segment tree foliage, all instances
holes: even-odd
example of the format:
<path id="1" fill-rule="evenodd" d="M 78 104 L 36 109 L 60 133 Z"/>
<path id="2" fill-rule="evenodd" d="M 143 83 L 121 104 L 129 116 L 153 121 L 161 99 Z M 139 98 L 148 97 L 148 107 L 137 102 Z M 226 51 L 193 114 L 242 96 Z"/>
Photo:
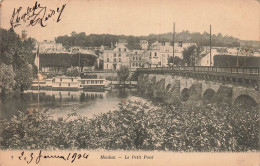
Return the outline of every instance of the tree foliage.
<path id="1" fill-rule="evenodd" d="M 13 89 L 15 85 L 15 72 L 14 72 L 12 67 L 11 65 L 1 64 L 0 67 L 0 93 L 2 96 L 3 97 L 7 94 L 11 92 L 12 92 Z"/>
<path id="2" fill-rule="evenodd" d="M 196 65 L 197 62 L 199 62 L 201 57 L 199 56 L 201 56 L 200 53 L 202 52 L 201 47 L 196 47 L 198 46 L 194 45 L 192 46 L 191 46 L 187 48 L 184 49 L 183 54 L 183 59 L 184 63 L 188 65 L 188 66 L 192 66 Z"/>
<path id="3" fill-rule="evenodd" d="M 34 49 L 35 40 L 31 38 L 22 41 L 19 37 L 14 31 L 13 29 L 6 30 L 4 29 L 0 29 L 0 37 L 1 35 L 0 41 L 1 45 L 0 50 L 0 56 L 1 62 L 0 60 L 1 72 L 3 73 L 3 78 L 7 78 L 5 77 L 4 76 L 9 75 L 11 76 L 7 79 L 2 79 L 1 82 L 2 87 L 1 88 L 1 92 L 3 96 L 4 94 L 2 93 L 6 93 L 13 90 L 23 90 L 26 88 L 30 87 L 31 81 L 33 77 L 33 75 L 36 75 L 37 71 L 36 69 L 35 71 L 34 59 L 35 55 L 32 53 L 33 47 Z M 11 86 L 7 85 L 12 81 L 11 85 Z M 9 80 L 13 78 L 13 81 Z M 12 82 L 13 83 L 15 83 L 14 87 Z"/>
<path id="4" fill-rule="evenodd" d="M 125 150 L 155 150 L 166 151 L 189 152 L 236 152 L 259 151 L 259 113 L 256 107 L 250 109 L 241 107 L 238 105 L 231 107 L 224 104 L 218 105 L 206 105 L 182 104 L 177 106 L 164 104 L 156 106 L 140 101 L 124 101 L 117 106 L 114 111 L 99 114 L 89 119 L 79 116 L 75 110 L 64 118 L 55 119 L 49 114 L 53 111 L 34 111 L 30 110 L 24 113 L 20 112 L 10 120 L 0 120 L 1 131 L 0 140 L 1 149 L 45 149 L 49 150 L 60 149 L 90 149 Z"/>
<path id="5" fill-rule="evenodd" d="M 117 71 L 117 75 L 118 77 L 120 82 L 123 81 L 125 85 L 125 82 L 129 76 L 129 68 L 126 66 L 121 66 L 120 70 Z"/>
<path id="6" fill-rule="evenodd" d="M 168 59 L 168 65 L 171 66 L 175 65 L 180 66 L 184 66 L 185 64 L 184 60 L 176 56 L 173 58 L 173 56 L 170 56 Z"/>
<path id="7" fill-rule="evenodd" d="M 63 45 L 64 46 L 68 48 L 72 46 L 91 47 L 100 47 L 101 45 L 110 46 L 112 42 L 114 44 L 120 40 L 124 40 L 128 43 L 127 47 L 130 49 L 140 49 L 140 45 L 139 44 L 140 40 L 147 40 L 150 44 L 158 40 L 160 42 L 171 42 L 172 40 L 172 33 L 157 34 L 151 34 L 147 36 L 128 36 L 122 35 L 100 34 L 93 34 L 87 35 L 83 32 L 77 34 L 74 30 L 69 37 L 68 35 L 63 36 L 59 36 L 55 39 L 57 43 L 62 43 Z M 195 43 L 199 46 L 209 46 L 210 44 L 210 37 L 209 33 L 205 32 L 201 34 L 202 33 L 191 33 L 188 31 L 183 31 L 179 33 L 176 33 L 175 38 L 175 42 L 181 41 L 185 43 Z M 239 45 L 239 39 L 231 36 L 224 36 L 220 33 L 217 35 L 213 34 L 212 37 L 212 46 L 224 47 L 238 47 Z"/>
<path id="8" fill-rule="evenodd" d="M 24 64 L 24 65 L 20 67 L 20 69 L 15 70 L 16 75 L 15 76 L 16 85 L 15 88 L 17 90 L 24 91 L 26 89 L 30 88 L 31 85 L 33 80 L 33 69 L 31 64 Z"/>

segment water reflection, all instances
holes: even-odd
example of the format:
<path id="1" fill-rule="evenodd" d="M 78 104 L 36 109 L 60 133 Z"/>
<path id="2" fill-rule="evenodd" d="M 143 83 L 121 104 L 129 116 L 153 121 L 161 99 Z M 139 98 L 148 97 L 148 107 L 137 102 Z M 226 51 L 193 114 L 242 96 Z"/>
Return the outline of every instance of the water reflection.
<path id="1" fill-rule="evenodd" d="M 41 90 L 39 94 L 39 102 L 40 110 L 49 109 L 53 110 L 53 115 L 58 116 L 66 116 L 73 109 L 77 110 L 78 114 L 84 116 L 90 116 L 111 110 L 119 103 L 120 103 L 122 99 L 126 98 L 132 98 L 138 96 L 138 91 L 135 89 L 114 89 L 111 91 L 96 92 L 80 91 L 61 91 Z M 19 111 L 24 112 L 31 109 L 38 109 L 38 91 L 33 91 L 31 90 L 9 99 L 1 102 L 0 105 L 1 105 L 0 118 L 3 119 L 9 119 Z"/>

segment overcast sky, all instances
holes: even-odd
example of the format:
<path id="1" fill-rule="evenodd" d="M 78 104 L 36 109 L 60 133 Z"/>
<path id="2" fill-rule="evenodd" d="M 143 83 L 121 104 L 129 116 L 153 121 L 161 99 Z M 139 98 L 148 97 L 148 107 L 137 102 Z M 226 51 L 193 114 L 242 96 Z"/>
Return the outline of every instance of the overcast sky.
<path id="1" fill-rule="evenodd" d="M 34 37 L 39 41 L 46 39 L 51 40 L 60 35 L 68 35 L 73 31 L 80 32 L 84 32 L 88 35 L 93 33 L 95 34 L 138 35 L 145 35 L 172 32 L 174 20 L 176 24 L 176 32 L 187 30 L 191 32 L 209 32 L 209 25 L 212 24 L 212 34 L 222 33 L 224 35 L 230 35 L 245 40 L 260 40 L 260 3 L 256 0 L 167 0 L 80 0 L 37 0 L 42 6 L 46 6 L 47 10 L 56 8 L 66 4 L 59 23 L 55 22 L 57 15 L 54 15 L 51 19 L 46 22 L 47 26 L 45 28 L 38 25 L 27 27 L 28 21 L 15 28 L 15 30 L 19 35 L 23 29 L 27 30 L 28 36 Z M 21 13 L 26 12 L 28 6 L 33 8 L 35 0 L 3 0 L 1 7 L 1 27 L 7 29 L 11 28 L 10 21 L 14 8 L 22 7 Z"/>

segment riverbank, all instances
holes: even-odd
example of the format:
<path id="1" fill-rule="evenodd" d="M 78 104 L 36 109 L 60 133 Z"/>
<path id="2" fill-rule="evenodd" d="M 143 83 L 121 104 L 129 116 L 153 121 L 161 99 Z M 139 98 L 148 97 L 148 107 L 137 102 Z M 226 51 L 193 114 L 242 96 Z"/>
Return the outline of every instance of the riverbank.
<path id="1" fill-rule="evenodd" d="M 124 100 L 112 111 L 105 113 L 101 113 L 89 119 L 78 115 L 76 111 L 72 112 L 65 118 L 61 118 L 54 120 L 51 116 L 50 111 L 30 111 L 26 113 L 21 112 L 10 120 L 1 120 L 1 149 L 101 149 L 116 150 L 120 149 L 127 150 L 155 150 L 193 152 L 220 152 L 227 151 L 231 152 L 252 151 L 257 151 L 259 148 L 259 140 L 258 136 L 259 130 L 259 114 L 256 108 L 248 109 L 237 106 L 230 107 L 226 105 L 188 105 L 184 104 L 176 105 L 153 105 L 139 101 Z"/>

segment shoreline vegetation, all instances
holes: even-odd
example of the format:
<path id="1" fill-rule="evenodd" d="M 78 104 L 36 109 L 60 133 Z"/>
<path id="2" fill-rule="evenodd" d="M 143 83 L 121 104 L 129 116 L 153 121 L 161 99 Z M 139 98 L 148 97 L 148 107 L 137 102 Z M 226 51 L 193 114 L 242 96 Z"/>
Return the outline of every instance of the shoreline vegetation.
<path id="1" fill-rule="evenodd" d="M 25 149 L 30 150 L 39 149 L 48 150 L 81 149 L 95 150 L 95 149 L 118 150 L 154 150 L 165 151 L 188 152 L 234 152 L 259 151 L 259 113 L 257 107 L 245 108 L 240 105 L 230 106 L 222 104 L 220 105 L 211 104 L 203 105 L 191 103 L 183 103 L 176 105 L 167 105 L 163 104 L 155 105 L 138 100 L 130 100 L 121 102 L 113 111 L 102 113 L 89 118 L 79 116 L 75 110 L 68 114 L 66 118 L 62 118 L 54 119 L 51 115 L 50 110 L 44 110 L 40 111 L 30 110 L 25 113 L 20 112 L 10 120 L 0 120 L 1 130 L 0 141 L 1 149 Z"/>

